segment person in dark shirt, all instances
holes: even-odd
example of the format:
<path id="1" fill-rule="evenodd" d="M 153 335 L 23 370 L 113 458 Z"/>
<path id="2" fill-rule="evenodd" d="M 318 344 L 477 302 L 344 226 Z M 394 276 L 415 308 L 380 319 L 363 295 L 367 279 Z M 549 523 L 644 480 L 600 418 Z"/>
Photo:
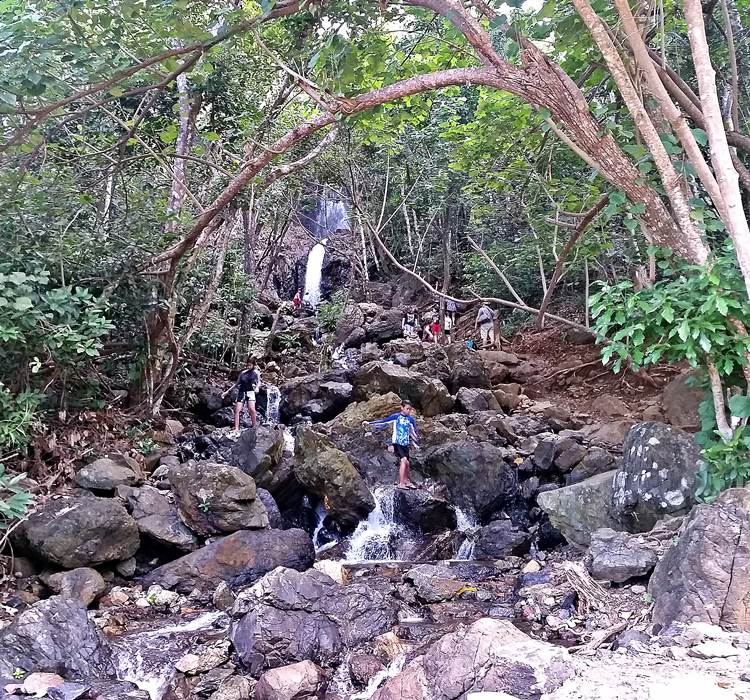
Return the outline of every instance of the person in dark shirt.
<path id="1" fill-rule="evenodd" d="M 234 432 L 238 435 L 240 426 L 240 418 L 243 404 L 247 403 L 249 413 L 252 427 L 255 428 L 257 423 L 256 402 L 256 394 L 260 387 L 260 373 L 253 358 L 249 358 L 245 369 L 241 371 L 234 385 L 221 396 L 224 397 L 236 388 L 237 392 L 234 408 Z"/>

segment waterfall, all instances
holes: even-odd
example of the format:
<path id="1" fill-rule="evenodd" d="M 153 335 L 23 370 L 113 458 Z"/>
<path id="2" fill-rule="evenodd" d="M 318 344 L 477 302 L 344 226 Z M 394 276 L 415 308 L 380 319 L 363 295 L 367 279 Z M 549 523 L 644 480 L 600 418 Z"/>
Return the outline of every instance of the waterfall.
<path id="1" fill-rule="evenodd" d="M 350 538 L 348 547 L 344 555 L 344 561 L 391 561 L 396 559 L 397 534 L 405 534 L 394 519 L 394 498 L 395 492 L 393 487 L 378 487 L 373 492 L 375 507 L 369 514 L 366 520 L 361 521 Z"/>
<path id="2" fill-rule="evenodd" d="M 318 239 L 323 239 L 338 231 L 351 231 L 351 224 L 348 211 L 348 204 L 340 195 L 326 191 L 322 196 L 318 196 L 314 211 L 300 214 L 300 222 Z"/>
<path id="3" fill-rule="evenodd" d="M 466 536 L 464 540 L 461 544 L 455 558 L 457 560 L 472 560 L 475 547 L 475 542 L 474 537 L 477 524 L 474 516 L 457 507 L 454 508 L 456 514 L 457 524 L 456 530 L 465 534 Z"/>
<path id="4" fill-rule="evenodd" d="M 279 387 L 268 383 L 266 386 L 267 397 L 266 420 L 267 424 L 276 425 L 279 421 L 279 410 L 281 397 Z"/>
<path id="5" fill-rule="evenodd" d="M 320 549 L 322 545 L 319 541 L 320 534 L 323 530 L 326 513 L 323 503 L 319 503 L 315 510 L 316 524 L 311 538 L 316 552 Z M 328 544 L 327 542 L 322 544 Z"/>
<path id="6" fill-rule="evenodd" d="M 323 238 L 320 242 L 316 243 L 312 248 L 308 256 L 305 280 L 304 301 L 315 307 L 319 304 L 321 297 L 321 284 L 323 260 L 325 255 L 327 238 Z"/>

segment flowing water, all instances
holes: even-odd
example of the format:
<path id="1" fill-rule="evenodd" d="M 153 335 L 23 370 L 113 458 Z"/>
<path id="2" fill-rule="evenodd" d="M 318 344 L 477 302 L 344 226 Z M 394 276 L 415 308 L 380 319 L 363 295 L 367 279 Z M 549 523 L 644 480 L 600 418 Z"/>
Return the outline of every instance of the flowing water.
<path id="1" fill-rule="evenodd" d="M 476 528 L 478 523 L 474 515 L 464 511 L 456 506 L 455 508 L 457 523 L 456 530 L 465 533 L 466 537 L 461 544 L 457 553 L 455 559 L 460 560 L 472 560 L 475 547 L 475 538 Z"/>
<path id="2" fill-rule="evenodd" d="M 225 638 L 230 619 L 222 610 L 205 613 L 189 621 L 160 628 L 126 634 L 112 642 L 113 658 L 118 680 L 132 682 L 139 688 L 147 692 L 152 700 L 161 700 L 171 679 L 175 673 L 174 664 L 186 653 L 194 647 L 196 637 L 203 636 L 208 630 Z"/>
<path id="3" fill-rule="evenodd" d="M 323 238 L 320 242 L 316 243 L 312 248 L 308 256 L 305 278 L 305 286 L 303 300 L 315 308 L 321 300 L 321 285 L 323 261 L 326 251 L 326 245 L 327 239 Z"/>
<path id="4" fill-rule="evenodd" d="M 271 425 L 276 425 L 279 421 L 279 412 L 281 396 L 279 387 L 271 384 L 266 385 L 267 397 L 266 422 Z"/>
<path id="5" fill-rule="evenodd" d="M 300 214 L 300 220 L 307 230 L 319 239 L 325 238 L 338 231 L 351 231 L 351 223 L 349 215 L 347 202 L 338 195 L 326 192 L 323 196 L 318 198 L 314 211 Z"/>

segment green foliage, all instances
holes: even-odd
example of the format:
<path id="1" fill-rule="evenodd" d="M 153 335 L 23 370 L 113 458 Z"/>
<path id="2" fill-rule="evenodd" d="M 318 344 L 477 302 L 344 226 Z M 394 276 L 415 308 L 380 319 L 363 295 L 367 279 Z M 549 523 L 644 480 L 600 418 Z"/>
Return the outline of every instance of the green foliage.
<path id="1" fill-rule="evenodd" d="M 26 475 L 22 474 L 12 475 L 8 474 L 4 465 L 0 462 L 0 534 L 9 528 L 13 521 L 24 517 L 33 501 L 32 495 L 22 486 L 22 482 Z"/>
<path id="2" fill-rule="evenodd" d="M 696 494 L 701 500 L 710 501 L 714 499 L 725 489 L 750 484 L 750 429 L 746 426 L 741 426 L 736 429 L 731 439 L 727 441 L 716 438 L 715 427 L 715 421 L 713 421 L 714 430 L 707 432 L 706 428 L 710 427 L 712 422 L 704 423 L 702 432 L 698 434 L 697 438 L 703 449 L 702 453 L 705 461 L 701 466 L 698 476 L 698 486 Z"/>
<path id="3" fill-rule="evenodd" d="M 0 453 L 6 450 L 16 450 L 25 448 L 29 440 L 29 429 L 41 399 L 41 394 L 30 390 L 23 390 L 14 394 L 0 381 Z"/>
<path id="4" fill-rule="evenodd" d="M 282 352 L 293 350 L 301 347 L 301 344 L 299 334 L 291 332 L 281 332 L 275 336 L 275 343 Z"/>
<path id="5" fill-rule="evenodd" d="M 337 292 L 330 300 L 321 304 L 318 308 L 318 318 L 321 329 L 325 332 L 334 332 L 338 324 L 344 313 L 346 302 L 343 292 Z"/>

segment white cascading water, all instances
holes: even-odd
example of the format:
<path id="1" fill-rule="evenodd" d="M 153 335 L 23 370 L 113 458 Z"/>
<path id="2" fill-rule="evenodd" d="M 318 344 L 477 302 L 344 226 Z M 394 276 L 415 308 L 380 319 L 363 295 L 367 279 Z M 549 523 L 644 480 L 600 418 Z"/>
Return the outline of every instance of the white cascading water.
<path id="1" fill-rule="evenodd" d="M 312 537 L 313 545 L 316 551 L 319 551 L 323 545 L 319 541 L 320 534 L 323 529 L 326 512 L 323 503 L 319 503 L 315 510 L 316 524 Z"/>
<path id="2" fill-rule="evenodd" d="M 375 507 L 369 514 L 366 520 L 361 521 L 350 538 L 348 547 L 344 555 L 344 560 L 349 562 L 372 561 L 391 561 L 395 559 L 395 550 L 393 541 L 400 529 L 394 518 L 394 498 L 395 492 L 393 487 L 377 487 L 372 493 L 375 503 Z"/>
<path id="3" fill-rule="evenodd" d="M 312 248 L 308 256 L 305 278 L 305 286 L 303 300 L 308 303 L 314 308 L 320 303 L 321 297 L 321 285 L 323 261 L 326 251 L 326 245 L 327 239 L 323 238 L 320 242 L 316 243 Z"/>
<path id="4" fill-rule="evenodd" d="M 279 412 L 281 396 L 279 387 L 271 384 L 266 385 L 267 397 L 266 422 L 271 425 L 276 425 L 279 421 Z"/>
<path id="5" fill-rule="evenodd" d="M 457 560 L 472 560 L 475 547 L 474 533 L 472 531 L 477 525 L 476 518 L 472 515 L 455 506 L 457 525 L 456 530 L 467 535 L 461 544 L 455 558 Z"/>

